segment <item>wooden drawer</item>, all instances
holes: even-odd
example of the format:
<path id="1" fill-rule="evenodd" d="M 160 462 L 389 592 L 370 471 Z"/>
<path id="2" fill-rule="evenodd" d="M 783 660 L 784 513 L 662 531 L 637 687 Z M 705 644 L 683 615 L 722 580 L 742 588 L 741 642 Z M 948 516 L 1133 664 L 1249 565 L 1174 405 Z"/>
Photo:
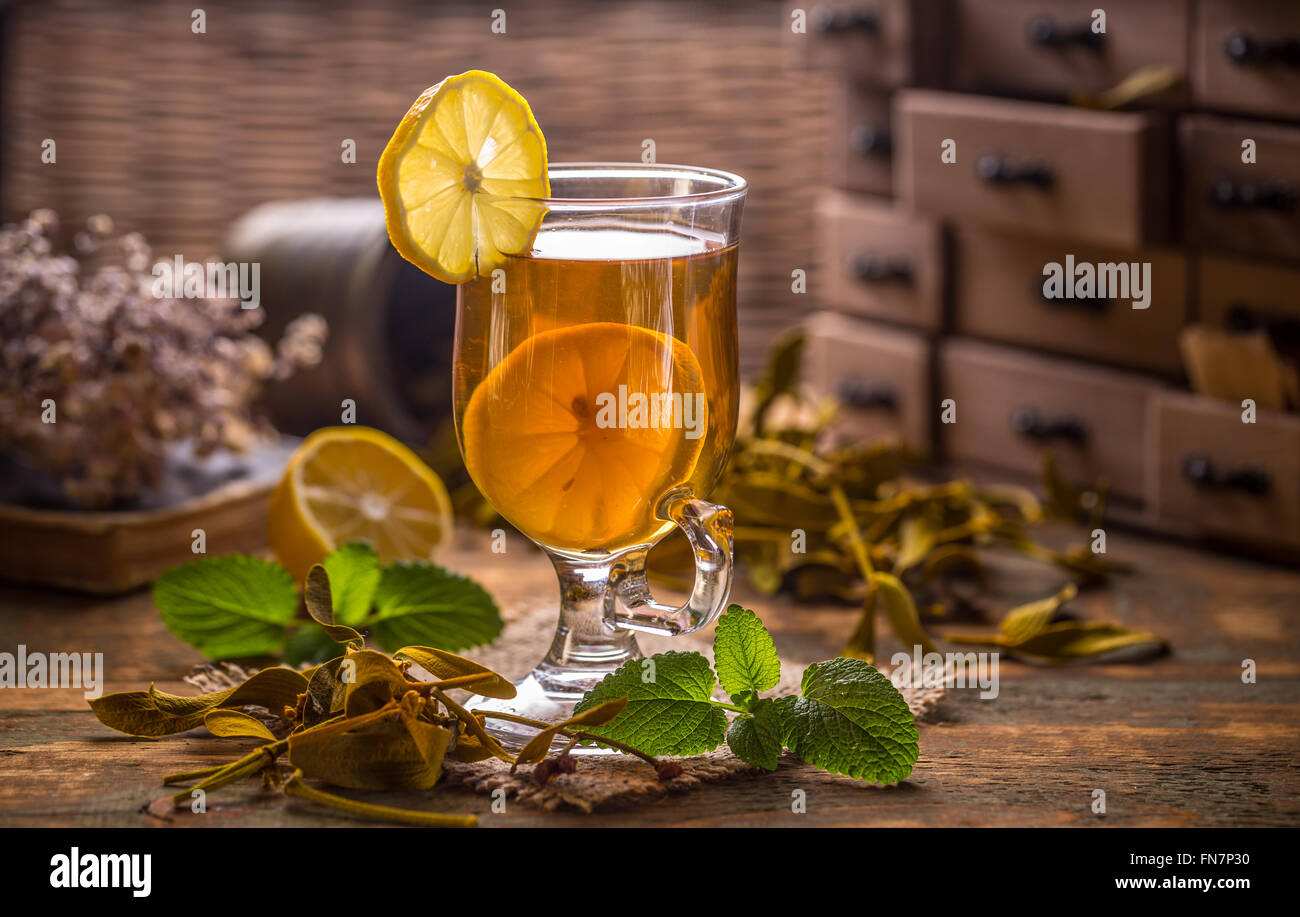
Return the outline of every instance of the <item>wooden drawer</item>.
<path id="1" fill-rule="evenodd" d="M 815 212 L 817 243 L 820 259 L 819 284 L 815 291 L 827 306 L 843 311 L 910 324 L 925 329 L 938 329 L 942 318 L 943 284 L 943 246 L 941 230 L 936 223 L 904 214 L 887 203 L 831 192 L 820 198 Z"/>
<path id="2" fill-rule="evenodd" d="M 1243 423 L 1241 406 L 1184 393 L 1166 392 L 1153 400 L 1151 429 L 1154 456 L 1149 487 L 1158 522 L 1192 534 L 1228 536 L 1263 543 L 1300 544 L 1300 416 L 1260 411 L 1254 424 Z"/>
<path id="3" fill-rule="evenodd" d="M 1199 0 L 1192 52 L 1192 87 L 1198 106 L 1283 118 L 1300 118 L 1300 4 L 1275 0 Z"/>
<path id="4" fill-rule="evenodd" d="M 806 319 L 805 381 L 822 395 L 834 396 L 843 404 L 843 413 L 835 432 L 846 441 L 858 441 L 893 434 L 915 449 L 927 454 L 931 446 L 931 424 L 934 414 L 931 393 L 931 344 L 919 335 L 831 313 L 817 313 Z"/>
<path id="5" fill-rule="evenodd" d="M 976 462 L 1034 475 L 1040 470 L 1042 451 L 1052 449 L 1063 476 L 1079 486 L 1089 486 L 1107 478 L 1115 495 L 1140 500 L 1144 493 L 1147 404 L 1156 384 L 1141 376 L 966 340 L 951 340 L 940 346 L 938 400 L 952 398 L 956 403 L 956 423 L 938 425 L 946 455 L 955 460 Z"/>
<path id="6" fill-rule="evenodd" d="M 1155 113 L 1118 113 L 910 89 L 896 95 L 894 124 L 899 143 L 894 157 L 897 195 L 920 211 L 1050 237 L 1061 237 L 1129 248 L 1163 240 L 1168 231 L 1168 138 L 1165 120 Z M 956 162 L 941 162 L 943 141 L 956 141 Z"/>
<path id="7" fill-rule="evenodd" d="M 1093 32 L 1093 11 L 1100 6 L 1093 0 L 955 0 L 956 41 L 953 80 L 955 87 L 967 91 L 1001 93 L 1005 92 L 1062 97 L 1076 91 L 1095 93 L 1110 89 L 1144 67 L 1171 67 L 1180 75 L 1186 74 L 1190 14 L 1189 3 L 1176 0 L 1127 0 L 1122 4 L 1106 4 L 1105 34 Z M 1144 98 L 1142 104 L 1183 104 L 1188 94 L 1184 87 Z"/>
<path id="8" fill-rule="evenodd" d="M 844 80 L 837 84 L 832 115 L 829 170 L 832 185 L 846 190 L 888 196 L 893 194 L 892 161 L 893 137 L 891 123 L 891 100 L 889 94 L 860 83 Z"/>
<path id="9" fill-rule="evenodd" d="M 1268 332 L 1278 350 L 1293 359 L 1300 359 L 1300 269 L 1223 256 L 1203 255 L 1197 260 L 1197 280 L 1199 320 L 1213 327 L 1240 331 L 1263 330 Z"/>
<path id="10" fill-rule="evenodd" d="M 835 71 L 839 75 L 890 88 L 912 85 L 939 86 L 945 64 L 944 46 L 948 30 L 938 25 L 947 19 L 950 0 L 835 0 L 827 3 L 797 3 L 786 6 L 785 29 L 798 48 L 805 65 Z M 793 33 L 794 15 L 798 10 L 806 10 L 806 33 Z"/>
<path id="11" fill-rule="evenodd" d="M 991 233 L 965 224 L 953 232 L 952 284 L 954 292 L 954 327 L 960 333 L 1086 357 L 1123 366 L 1179 376 L 1182 368 L 1177 335 L 1188 319 L 1188 261 L 1179 251 L 1168 249 L 1114 250 Z M 1135 261 L 1141 276 L 1143 263 L 1151 265 L 1147 309 L 1135 309 L 1130 298 L 1049 298 L 1044 294 L 1045 267 L 1055 262 L 1064 270 L 1078 264 L 1127 264 L 1130 275 Z"/>
<path id="12" fill-rule="evenodd" d="M 1180 124 L 1180 141 L 1185 178 L 1185 223 L 1189 242 L 1206 248 L 1300 259 L 1300 128 L 1197 115 L 1184 118 Z M 1254 164 L 1242 163 L 1243 139 L 1255 139 L 1258 161 Z"/>

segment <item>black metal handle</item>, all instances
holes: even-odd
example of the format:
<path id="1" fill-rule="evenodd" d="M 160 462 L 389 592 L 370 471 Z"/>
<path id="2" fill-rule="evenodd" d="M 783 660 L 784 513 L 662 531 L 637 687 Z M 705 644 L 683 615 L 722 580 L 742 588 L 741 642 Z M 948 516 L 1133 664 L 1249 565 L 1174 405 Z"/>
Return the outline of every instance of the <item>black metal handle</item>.
<path id="1" fill-rule="evenodd" d="M 1037 409 L 1030 407 L 1021 407 L 1013 411 L 1010 417 L 1010 425 L 1017 435 L 1042 442 L 1056 440 L 1065 441 L 1077 446 L 1085 445 L 1089 437 L 1086 425 L 1078 418 L 1069 415 L 1056 418 L 1047 418 L 1042 416 Z"/>
<path id="2" fill-rule="evenodd" d="M 1274 39 L 1259 38 L 1237 30 L 1225 39 L 1223 49 L 1225 56 L 1234 63 L 1240 65 L 1275 64 L 1293 68 L 1300 68 L 1300 39 L 1289 37 Z"/>
<path id="3" fill-rule="evenodd" d="M 1221 209 L 1257 209 L 1281 212 L 1289 212 L 1295 209 L 1300 196 L 1294 186 L 1285 181 L 1239 182 L 1224 178 L 1213 183 L 1210 189 L 1210 201 Z"/>
<path id="4" fill-rule="evenodd" d="M 887 128 L 864 123 L 853 126 L 849 136 L 849 143 L 852 150 L 861 156 L 882 156 L 889 155 L 892 150 L 892 134 Z"/>
<path id="5" fill-rule="evenodd" d="M 858 379 L 846 377 L 839 381 L 835 389 L 836 397 L 845 404 L 857 409 L 874 409 L 895 412 L 898 408 L 898 394 L 892 386 L 865 382 Z"/>
<path id="6" fill-rule="evenodd" d="M 1300 347 L 1300 321 L 1294 318 L 1274 316 L 1258 312 L 1246 303 L 1238 302 L 1229 305 L 1224 318 L 1224 326 L 1228 331 L 1241 332 L 1264 331 L 1279 348 L 1288 350 Z"/>
<path id="7" fill-rule="evenodd" d="M 910 262 L 901 257 L 884 257 L 862 254 L 850 258 L 850 270 L 854 278 L 860 282 L 878 283 L 883 282 L 895 282 L 909 285 L 914 280 L 914 272 Z"/>
<path id="8" fill-rule="evenodd" d="M 1255 466 L 1247 466 L 1224 470 L 1217 468 L 1209 458 L 1201 454 L 1192 454 L 1184 458 L 1182 468 L 1184 476 L 1199 488 L 1207 490 L 1236 490 L 1254 496 L 1265 496 L 1271 491 L 1271 477 L 1265 470 Z"/>
<path id="9" fill-rule="evenodd" d="M 857 32 L 876 34 L 880 29 L 880 14 L 873 8 L 852 8 L 840 9 L 821 7 L 816 10 L 815 27 L 822 35 L 839 35 Z"/>
<path id="10" fill-rule="evenodd" d="M 979 156 L 976 161 L 976 172 L 979 177 L 990 184 L 1023 184 L 1042 189 L 1050 188 L 1055 182 L 1054 174 L 1046 163 L 1035 160 L 1014 160 L 996 153 L 987 153 Z"/>
<path id="11" fill-rule="evenodd" d="M 1076 24 L 1059 23 L 1048 17 L 1037 17 L 1029 22 L 1028 27 L 1029 38 L 1032 43 L 1041 47 L 1052 48 L 1063 48 L 1075 46 L 1098 52 L 1104 45 L 1105 34 L 1093 32 L 1090 21 Z"/>
<path id="12" fill-rule="evenodd" d="M 1037 298 L 1047 305 L 1054 307 L 1068 307 L 1099 315 L 1108 311 L 1113 301 L 1107 297 L 1050 297 L 1044 292 L 1042 276 L 1036 276 L 1031 279 L 1031 286 Z"/>

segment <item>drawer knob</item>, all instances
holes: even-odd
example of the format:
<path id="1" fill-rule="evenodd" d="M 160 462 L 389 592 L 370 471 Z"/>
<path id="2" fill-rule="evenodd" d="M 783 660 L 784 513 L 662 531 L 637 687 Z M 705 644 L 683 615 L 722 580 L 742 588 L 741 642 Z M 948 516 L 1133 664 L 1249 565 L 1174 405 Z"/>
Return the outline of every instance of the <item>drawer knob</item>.
<path id="1" fill-rule="evenodd" d="M 1257 331 L 1265 331 L 1275 345 L 1284 350 L 1292 350 L 1300 347 L 1300 321 L 1294 318 L 1273 316 L 1258 312 L 1245 303 L 1238 302 L 1230 305 L 1225 315 L 1224 325 L 1227 330 L 1242 333 Z"/>
<path id="2" fill-rule="evenodd" d="M 976 172 L 979 177 L 990 184 L 1023 184 L 1042 189 L 1050 188 L 1054 183 L 1053 173 L 1045 163 L 1031 160 L 1021 161 L 1014 161 L 995 153 L 986 153 L 978 157 L 976 163 Z"/>
<path id="3" fill-rule="evenodd" d="M 1031 278 L 1030 283 L 1035 295 L 1045 304 L 1056 308 L 1069 307 L 1090 313 L 1100 315 L 1106 313 L 1113 301 L 1107 297 L 1050 297 L 1044 291 L 1043 277 L 1036 275 Z"/>
<path id="4" fill-rule="evenodd" d="M 1300 39 L 1288 37 L 1274 40 L 1260 39 L 1243 32 L 1234 32 L 1224 40 L 1224 54 L 1231 62 L 1241 65 L 1274 63 L 1293 68 L 1300 67 Z"/>
<path id="5" fill-rule="evenodd" d="M 912 282 L 914 274 L 910 261 L 900 258 L 888 258 L 869 255 L 857 255 L 851 259 L 850 270 L 854 278 L 860 282 L 894 282 L 907 284 Z"/>
<path id="6" fill-rule="evenodd" d="M 1065 416 L 1057 418 L 1045 418 L 1035 408 L 1023 407 L 1013 411 L 1010 417 L 1010 423 L 1014 432 L 1023 437 L 1042 442 L 1051 441 L 1064 441 L 1077 446 L 1084 446 L 1088 440 L 1087 428 L 1081 420 L 1072 416 Z"/>
<path id="7" fill-rule="evenodd" d="M 890 386 L 868 383 L 857 379 L 845 378 L 840 380 L 835 389 L 836 396 L 843 403 L 854 408 L 863 410 L 876 409 L 894 412 L 898 407 L 898 399 L 896 391 Z"/>
<path id="8" fill-rule="evenodd" d="M 1072 25 L 1064 23 L 1059 23 L 1047 17 L 1038 17 L 1028 23 L 1028 32 L 1030 41 L 1037 46 L 1047 48 L 1063 48 L 1074 46 L 1099 51 L 1104 45 L 1104 34 L 1093 32 L 1090 21 Z"/>
<path id="9" fill-rule="evenodd" d="M 880 30 L 880 19 L 876 10 L 869 8 L 859 8 L 839 9 L 822 7 L 817 10 L 815 21 L 816 28 L 822 35 L 841 35 L 856 32 L 875 34 Z"/>
<path id="10" fill-rule="evenodd" d="M 858 154 L 864 156 L 881 156 L 888 155 L 892 150 L 892 136 L 889 130 L 878 126 L 867 124 L 859 124 L 850 131 L 849 141 L 851 149 Z"/>
<path id="11" fill-rule="evenodd" d="M 1269 181 L 1260 183 L 1238 182 L 1228 179 L 1221 179 L 1212 185 L 1210 191 L 1210 199 L 1216 206 L 1226 209 L 1257 209 L 1287 212 L 1294 210 L 1299 197 L 1295 188 L 1287 182 Z"/>
<path id="12" fill-rule="evenodd" d="M 1198 487 L 1207 490 L 1236 490 L 1255 496 L 1262 496 L 1268 494 L 1271 488 L 1271 479 L 1267 472 L 1255 466 L 1246 466 L 1239 468 L 1222 470 L 1216 467 L 1206 455 L 1195 454 L 1185 457 L 1183 464 L 1183 475 Z"/>

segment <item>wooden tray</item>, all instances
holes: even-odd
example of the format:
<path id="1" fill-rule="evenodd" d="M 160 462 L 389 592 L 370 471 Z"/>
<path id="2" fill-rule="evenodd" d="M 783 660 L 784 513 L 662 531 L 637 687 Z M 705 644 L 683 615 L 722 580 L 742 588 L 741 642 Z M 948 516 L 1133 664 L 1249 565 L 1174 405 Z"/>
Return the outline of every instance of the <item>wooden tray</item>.
<path id="1" fill-rule="evenodd" d="M 204 530 L 208 555 L 255 550 L 266 545 L 268 497 L 296 440 L 287 440 L 260 447 L 244 456 L 216 458 L 224 473 L 216 484 L 209 468 L 199 484 L 171 481 L 163 488 L 168 501 L 145 509 L 93 512 L 29 508 L 0 502 L 0 578 L 99 593 L 121 593 L 151 582 L 167 569 L 194 559 L 195 529 Z M 172 477 L 184 478 L 184 465 Z"/>

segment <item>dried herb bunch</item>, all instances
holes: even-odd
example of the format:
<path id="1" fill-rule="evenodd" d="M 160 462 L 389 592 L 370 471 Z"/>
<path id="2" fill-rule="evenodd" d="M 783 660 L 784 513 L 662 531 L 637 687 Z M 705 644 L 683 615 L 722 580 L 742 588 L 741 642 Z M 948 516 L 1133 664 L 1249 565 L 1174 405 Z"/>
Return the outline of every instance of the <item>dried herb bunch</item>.
<path id="1" fill-rule="evenodd" d="M 609 722 L 625 709 L 627 698 L 612 699 L 559 724 L 535 722 L 540 738 L 515 759 L 484 729 L 488 715 L 465 709 L 446 692 L 464 688 L 489 697 L 514 698 L 516 689 L 506 678 L 472 660 L 429 646 L 405 646 L 391 655 L 367 647 L 363 633 L 335 620 L 335 596 L 325 567 L 312 568 L 304 590 L 307 609 L 342 654 L 304 671 L 278 665 L 244 677 L 238 684 L 195 696 L 172 695 L 155 689 L 110 694 L 90 701 L 92 712 L 107 726 L 130 735 L 159 738 L 204 726 L 215 736 L 257 738 L 263 744 L 228 764 L 166 776 L 165 785 L 193 784 L 171 796 L 169 806 L 186 807 L 209 792 L 239 780 L 258 776 L 289 794 L 363 818 L 427 826 L 468 827 L 477 824 L 476 816 L 425 812 L 358 802 L 306 784 L 308 778 L 345 788 L 427 790 L 440 779 L 444 759 L 471 762 L 495 757 L 512 764 L 542 762 L 556 737 L 569 738 L 571 747 L 535 774 L 542 781 L 574 767 L 568 753 L 574 743 L 599 738 L 585 729 Z M 600 740 L 646 759 L 667 780 L 674 775 L 651 756 L 616 741 Z"/>
<path id="2" fill-rule="evenodd" d="M 307 314 L 292 322 L 275 350 L 249 332 L 262 320 L 262 309 L 245 309 L 234 299 L 173 299 L 154 296 L 153 253 L 140 233 L 116 234 L 108 216 L 93 216 L 75 237 L 71 252 L 58 251 L 58 218 L 45 208 L 0 230 L 0 439 L 15 458 L 57 477 L 69 501 L 92 509 L 129 503 L 160 481 L 167 444 L 190 439 L 198 456 L 222 447 L 238 451 L 249 447 L 261 430 L 250 409 L 263 383 L 319 362 L 326 331 L 321 317 Z"/>
<path id="3" fill-rule="evenodd" d="M 1096 584 L 1123 567 L 1079 544 L 1063 551 L 1048 547 L 1032 537 L 1033 526 L 1049 517 L 1087 523 L 1089 532 L 1101 524 L 1106 502 L 1105 485 L 1081 493 L 1061 479 L 1050 454 L 1043 455 L 1044 502 L 1024 486 L 979 484 L 965 479 L 934 482 L 918 474 L 918 459 L 894 439 L 862 443 L 836 444 L 832 424 L 839 408 L 833 401 L 811 398 L 800 386 L 803 337 L 795 334 L 778 343 L 753 391 L 723 480 L 711 498 L 733 509 L 737 522 L 735 541 L 738 560 L 750 586 L 763 595 L 785 591 L 805 600 L 831 597 L 861 605 L 861 618 L 842 655 L 874 661 L 876 616 L 882 613 L 904 647 L 938 648 L 921 621 L 923 611 L 938 619 L 951 618 L 957 610 L 974 611 L 966 581 L 981 587 L 989 578 L 983 553 L 990 549 L 1012 550 L 1058 567 L 1070 584 L 1040 622 L 1054 635 L 1050 641 L 1037 636 L 1030 653 L 1005 636 L 983 640 L 1013 654 L 1044 664 L 1085 661 L 1121 649 L 1164 648 L 1159 638 L 1109 623 L 1068 621 L 1061 607 L 1075 595 L 1074 585 Z M 652 569 L 689 569 L 684 538 L 663 542 L 651 555 Z M 984 639 L 965 633 L 960 643 Z M 1024 609 L 1007 612 L 1012 619 Z"/>

